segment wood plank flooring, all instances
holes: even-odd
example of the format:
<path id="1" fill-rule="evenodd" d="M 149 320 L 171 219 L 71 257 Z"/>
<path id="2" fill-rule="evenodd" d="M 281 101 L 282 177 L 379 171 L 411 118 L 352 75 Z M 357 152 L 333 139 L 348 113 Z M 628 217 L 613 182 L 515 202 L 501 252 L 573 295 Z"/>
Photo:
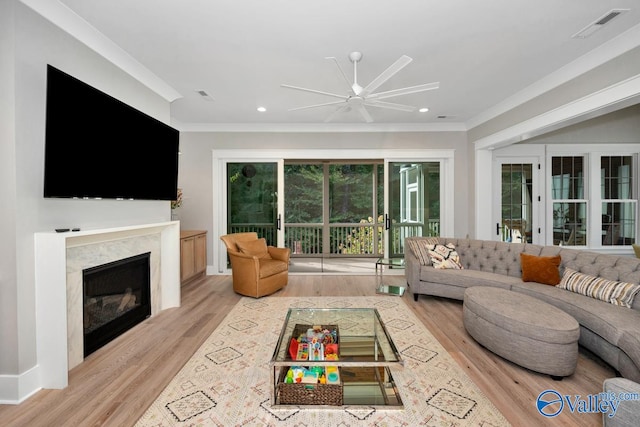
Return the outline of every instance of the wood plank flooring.
<path id="1" fill-rule="evenodd" d="M 42 390 L 20 405 L 0 405 L 0 426 L 132 426 L 168 383 L 219 324 L 241 297 L 233 292 L 230 276 L 208 276 L 182 286 L 182 307 L 165 311 L 149 319 L 93 354 L 70 372 L 69 386 L 63 390 Z M 547 376 L 524 369 L 493 354 L 477 344 L 465 331 L 462 321 L 462 305 L 460 301 L 422 296 L 416 303 L 410 295 L 404 295 L 405 302 L 479 387 L 514 426 L 599 426 L 603 422 L 600 414 L 572 414 L 566 410 L 554 419 L 544 419 L 536 410 L 535 402 L 538 394 L 547 389 L 554 389 L 564 394 L 585 396 L 600 393 L 604 379 L 615 376 L 611 368 L 586 350 L 581 349 L 576 374 L 559 382 Z M 291 275 L 288 286 L 274 295 L 274 297 L 339 295 L 362 296 L 375 294 L 375 276 Z M 386 280 L 402 286 L 405 277 L 385 275 Z"/>

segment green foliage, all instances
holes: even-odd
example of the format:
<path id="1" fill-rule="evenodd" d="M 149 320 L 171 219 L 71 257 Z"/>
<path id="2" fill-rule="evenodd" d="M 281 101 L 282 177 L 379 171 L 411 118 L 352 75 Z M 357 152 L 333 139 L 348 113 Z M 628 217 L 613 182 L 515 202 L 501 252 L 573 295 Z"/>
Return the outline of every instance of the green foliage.
<path id="1" fill-rule="evenodd" d="M 360 220 L 359 224 L 372 224 L 368 226 L 352 227 L 345 241 L 338 244 L 339 250 L 341 254 L 353 254 L 357 255 L 364 254 L 384 254 L 383 228 L 382 224 L 383 218 L 380 214 L 376 223 L 372 217 Z M 377 233 L 377 251 L 374 251 L 374 246 L 376 243 L 376 237 L 373 233 Z"/>

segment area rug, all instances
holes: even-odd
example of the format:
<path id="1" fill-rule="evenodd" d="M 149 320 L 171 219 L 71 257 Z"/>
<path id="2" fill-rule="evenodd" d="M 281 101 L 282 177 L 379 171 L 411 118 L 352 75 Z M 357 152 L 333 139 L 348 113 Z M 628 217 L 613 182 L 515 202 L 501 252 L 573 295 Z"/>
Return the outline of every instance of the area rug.
<path id="1" fill-rule="evenodd" d="M 385 296 L 365 297 L 311 297 L 307 298 L 269 297 L 260 299 L 242 298 L 218 327 L 159 396 L 137 423 L 138 427 L 161 426 L 425 426 L 503 426 L 510 425 L 498 410 L 466 375 L 446 351 L 400 298 Z M 392 372 L 404 404 L 404 409 L 382 409 L 371 407 L 337 407 L 333 409 L 312 409 L 301 407 L 277 408 L 270 405 L 270 376 L 269 363 L 289 307 L 373 308 L 377 309 L 405 363 L 403 368 L 393 368 Z"/>

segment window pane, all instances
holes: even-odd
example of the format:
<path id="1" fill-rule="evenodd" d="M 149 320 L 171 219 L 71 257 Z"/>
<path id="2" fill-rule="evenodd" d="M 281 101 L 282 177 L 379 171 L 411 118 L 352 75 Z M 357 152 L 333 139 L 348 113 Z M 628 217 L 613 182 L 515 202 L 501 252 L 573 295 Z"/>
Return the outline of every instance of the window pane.
<path id="1" fill-rule="evenodd" d="M 603 156 L 601 159 L 601 197 L 604 199 L 628 199 L 632 198 L 632 156 Z"/>
<path id="2" fill-rule="evenodd" d="M 367 220 L 373 216 L 373 186 L 374 184 L 373 165 L 359 164 L 339 164 L 330 166 L 329 187 L 330 185 L 329 198 L 330 223 L 358 223 L 362 220 Z"/>
<path id="3" fill-rule="evenodd" d="M 553 245 L 585 246 L 587 242 L 586 213 L 586 202 L 567 202 L 563 203 L 553 203 Z"/>
<path id="4" fill-rule="evenodd" d="M 602 205 L 602 246 L 628 245 L 635 242 L 636 218 L 636 202 L 634 198 L 632 156 L 601 156 L 601 196 L 605 201 Z M 614 200 L 625 200 L 627 201 L 614 202 Z"/>
<path id="5" fill-rule="evenodd" d="M 636 219 L 635 221 L 636 201 L 631 201 L 627 202 L 606 202 L 602 204 L 602 246 L 629 245 L 635 242 Z"/>
<path id="6" fill-rule="evenodd" d="M 427 180 L 426 187 L 427 191 L 426 196 L 429 227 L 428 228 L 430 236 L 439 236 L 440 212 L 440 165 L 437 161 L 424 164 L 427 171 Z"/>
<path id="7" fill-rule="evenodd" d="M 256 231 L 259 237 L 265 237 L 268 244 L 273 245 L 277 244 L 276 229 L 277 205 L 277 163 L 227 163 L 227 213 L 228 217 L 227 232 L 230 233 Z"/>
<path id="8" fill-rule="evenodd" d="M 581 157 L 552 157 L 552 199 L 582 199 L 585 197 L 584 188 L 584 159 Z"/>
<path id="9" fill-rule="evenodd" d="M 323 207 L 323 166 L 316 164 L 288 164 L 284 166 L 285 178 L 285 222 L 290 224 L 295 223 L 322 223 Z"/>
<path id="10" fill-rule="evenodd" d="M 501 205 L 502 213 L 502 240 L 512 242 L 526 242 L 531 243 L 533 237 L 531 231 L 533 227 L 532 220 L 532 171 L 533 165 L 529 163 L 525 164 L 505 164 L 502 165 L 501 176 L 501 193 L 502 201 Z"/>

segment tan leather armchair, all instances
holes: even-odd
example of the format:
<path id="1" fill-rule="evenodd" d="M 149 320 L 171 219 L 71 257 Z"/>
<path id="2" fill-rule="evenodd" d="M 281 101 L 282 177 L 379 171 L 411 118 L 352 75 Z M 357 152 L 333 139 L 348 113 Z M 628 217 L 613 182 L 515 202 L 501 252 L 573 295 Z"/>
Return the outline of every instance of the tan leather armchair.
<path id="1" fill-rule="evenodd" d="M 256 298 L 271 294 L 286 286 L 288 282 L 288 271 L 290 255 L 290 249 L 267 246 L 264 238 L 258 239 L 257 233 L 253 232 L 227 234 L 220 237 L 227 247 L 227 252 L 231 263 L 234 291 L 239 294 Z"/>

